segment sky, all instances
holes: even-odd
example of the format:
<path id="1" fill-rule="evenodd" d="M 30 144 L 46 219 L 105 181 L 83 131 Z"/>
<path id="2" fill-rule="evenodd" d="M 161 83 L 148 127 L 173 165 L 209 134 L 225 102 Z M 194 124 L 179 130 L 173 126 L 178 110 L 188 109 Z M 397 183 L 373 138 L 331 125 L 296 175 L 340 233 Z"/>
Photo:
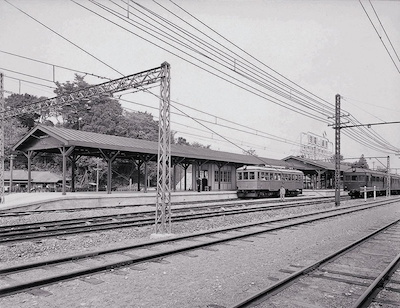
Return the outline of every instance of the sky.
<path id="1" fill-rule="evenodd" d="M 334 115 L 335 95 L 340 94 L 342 111 L 363 124 L 400 121 L 400 60 L 400 1 L 312 0 L 184 0 L 130 1 L 128 10 L 127 0 L 74 0 L 0 0 L 0 70 L 5 74 L 4 89 L 9 92 L 54 97 L 52 81 L 66 82 L 74 79 L 75 70 L 86 73 L 85 80 L 95 85 L 107 81 L 92 75 L 114 79 L 160 66 L 165 61 L 171 65 L 171 127 L 177 137 L 211 146 L 211 149 L 239 153 L 250 150 L 263 157 L 281 159 L 290 155 L 299 155 L 301 135 L 308 132 L 328 138 L 334 144 L 334 130 L 328 117 Z M 392 171 L 400 173 L 400 157 L 380 145 L 371 145 L 369 141 L 371 132 L 391 145 L 392 149 L 400 148 L 399 124 L 387 124 L 365 128 L 341 129 L 341 154 L 353 162 L 363 154 L 371 167 L 386 165 L 386 157 L 390 155 Z M 146 92 L 131 93 L 120 93 L 123 107 L 133 111 L 149 112 L 158 120 L 159 98 Z M 184 30 L 187 36 L 168 30 L 172 23 Z M 158 39 L 151 36 L 150 28 L 158 31 Z M 146 33 L 137 27 L 137 22 L 147 27 Z M 149 90 L 159 96 L 159 86 Z M 170 37 L 174 40 L 173 46 L 167 44 Z M 341 120 L 344 126 L 348 120 L 344 117 Z M 144 17 L 144 13 L 153 18 Z"/>

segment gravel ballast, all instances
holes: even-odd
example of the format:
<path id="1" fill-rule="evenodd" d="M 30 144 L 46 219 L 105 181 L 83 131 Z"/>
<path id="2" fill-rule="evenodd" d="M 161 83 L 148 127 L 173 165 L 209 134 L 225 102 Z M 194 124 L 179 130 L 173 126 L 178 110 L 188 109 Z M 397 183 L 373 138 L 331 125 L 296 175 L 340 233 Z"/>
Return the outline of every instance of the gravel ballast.
<path id="1" fill-rule="evenodd" d="M 217 251 L 200 249 L 192 252 L 188 255 L 176 255 L 165 259 L 159 263 L 152 262 L 95 275 L 88 279 L 76 279 L 41 288 L 44 292 L 38 295 L 22 293 L 0 299 L 0 307 L 44 307 L 227 307 L 282 278 L 288 275 L 281 269 L 292 269 L 298 266 L 305 266 L 340 247 L 347 245 L 349 241 L 360 238 L 371 229 L 400 217 L 400 207 L 397 203 L 302 226 L 264 234 L 249 241 L 236 241 L 229 245 L 217 245 Z M 122 229 L 98 233 L 75 236 L 66 236 L 62 239 L 49 239 L 0 247 L 1 267 L 84 252 L 91 250 L 132 244 L 149 240 L 150 235 L 153 231 L 152 227 Z M 271 212 L 221 217 L 173 224 L 174 234 L 183 234 L 257 220 L 267 219 L 271 216 Z M 288 211 L 297 214 L 306 208 L 282 210 L 274 215 L 287 215 Z M 333 204 L 322 204 L 320 208 L 332 208 Z"/>

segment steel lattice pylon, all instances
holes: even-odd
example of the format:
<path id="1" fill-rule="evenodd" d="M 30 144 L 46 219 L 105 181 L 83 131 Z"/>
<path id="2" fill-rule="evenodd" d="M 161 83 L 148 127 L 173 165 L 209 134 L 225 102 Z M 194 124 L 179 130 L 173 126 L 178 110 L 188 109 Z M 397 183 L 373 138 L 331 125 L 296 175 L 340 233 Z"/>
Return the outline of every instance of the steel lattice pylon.
<path id="1" fill-rule="evenodd" d="M 160 92 L 159 125 L 159 141 L 158 154 L 157 177 L 157 195 L 156 210 L 155 233 L 163 233 L 161 234 L 171 233 L 171 154 L 170 113 L 170 65 L 166 62 L 162 64 L 163 76 L 161 79 Z"/>
<path id="2" fill-rule="evenodd" d="M 3 83 L 3 74 L 0 74 L 0 153 L 0 192 L 1 202 L 4 202 L 4 119 L 26 113 L 30 113 L 40 111 L 45 112 L 57 110 L 60 106 L 104 94 L 111 94 L 134 88 L 142 89 L 146 86 L 160 81 L 161 87 L 160 112 L 158 162 L 157 193 L 156 216 L 156 232 L 166 232 L 167 229 L 171 231 L 170 198 L 170 175 L 171 157 L 170 150 L 171 146 L 170 121 L 170 66 L 166 61 L 159 67 L 155 68 L 107 82 L 75 91 L 67 94 L 44 100 L 19 108 L 5 110 Z M 168 227 L 165 225 L 168 221 Z"/>

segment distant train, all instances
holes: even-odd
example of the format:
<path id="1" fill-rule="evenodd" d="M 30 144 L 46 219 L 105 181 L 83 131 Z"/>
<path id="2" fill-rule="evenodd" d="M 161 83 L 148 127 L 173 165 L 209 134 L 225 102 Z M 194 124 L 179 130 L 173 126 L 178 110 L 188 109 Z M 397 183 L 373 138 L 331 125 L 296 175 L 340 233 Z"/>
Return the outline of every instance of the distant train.
<path id="1" fill-rule="evenodd" d="M 363 197 L 364 191 L 364 186 L 368 187 L 367 188 L 367 196 L 372 198 L 373 194 L 373 187 L 376 187 L 376 196 L 386 195 L 387 183 L 387 173 L 366 169 L 357 168 L 351 171 L 344 172 L 343 177 L 343 184 L 344 190 L 349 191 L 348 195 L 352 198 L 356 198 Z M 400 175 L 390 174 L 390 188 L 391 194 L 396 195 L 400 193 Z"/>
<path id="2" fill-rule="evenodd" d="M 286 196 L 296 196 L 302 193 L 303 185 L 303 172 L 297 170 L 260 166 L 244 166 L 237 169 L 236 173 L 237 177 L 237 196 L 240 198 L 253 198 L 272 197 L 279 196 L 279 191 L 282 185 L 283 185 L 286 190 Z"/>

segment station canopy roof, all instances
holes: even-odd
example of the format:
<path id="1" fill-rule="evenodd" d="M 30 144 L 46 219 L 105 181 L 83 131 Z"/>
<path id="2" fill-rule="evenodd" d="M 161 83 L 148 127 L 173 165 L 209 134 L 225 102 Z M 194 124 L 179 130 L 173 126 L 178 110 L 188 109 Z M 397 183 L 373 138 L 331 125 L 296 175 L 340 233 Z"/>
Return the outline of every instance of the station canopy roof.
<path id="1" fill-rule="evenodd" d="M 292 165 L 294 169 L 296 169 L 304 171 L 323 170 L 327 170 L 334 171 L 335 169 L 335 163 L 324 161 L 317 161 L 297 156 L 290 156 L 283 159 L 283 160 Z M 345 172 L 349 171 L 349 168 L 351 171 L 351 166 L 350 166 L 346 164 L 340 164 L 340 171 Z"/>
<path id="2" fill-rule="evenodd" d="M 100 157 L 102 157 L 102 152 L 115 153 L 116 157 L 122 159 L 127 158 L 157 161 L 158 147 L 158 142 L 144 140 L 96 133 L 50 126 L 39 125 L 34 128 L 15 145 L 12 150 L 24 152 L 31 151 L 60 154 L 60 148 L 63 147 L 69 148 L 74 146 L 74 153 L 78 155 Z M 257 165 L 261 164 L 285 167 L 291 168 L 293 165 L 282 160 L 273 159 L 213 150 L 209 149 L 190 146 L 171 144 L 171 158 L 176 162 L 192 163 L 196 161 L 219 163 L 228 163 L 238 165 Z"/>

